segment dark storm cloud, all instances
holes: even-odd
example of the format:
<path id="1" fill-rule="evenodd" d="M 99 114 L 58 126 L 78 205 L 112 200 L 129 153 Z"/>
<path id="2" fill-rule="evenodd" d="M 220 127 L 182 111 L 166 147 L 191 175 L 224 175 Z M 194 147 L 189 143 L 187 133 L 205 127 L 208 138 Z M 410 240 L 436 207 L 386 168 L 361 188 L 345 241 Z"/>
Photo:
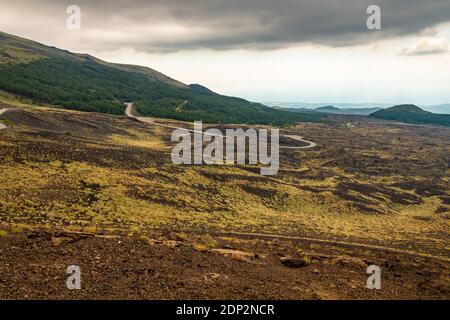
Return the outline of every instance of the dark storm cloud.
<path id="1" fill-rule="evenodd" d="M 42 8 L 52 8 L 52 16 L 58 7 L 62 10 L 70 4 L 76 4 L 81 7 L 83 16 L 83 32 L 96 32 L 94 37 L 100 46 L 112 47 L 131 46 L 138 50 L 153 51 L 169 51 L 200 48 L 223 49 L 243 48 L 260 50 L 284 47 L 300 43 L 309 43 L 342 46 L 366 43 L 377 39 L 414 34 L 443 22 L 450 21 L 450 0 L 444 0 L 375 0 L 371 1 L 361 0 L 199 0 L 90 0 L 73 0 L 69 1 L 51 0 L 31 1 L 19 0 L 15 2 L 27 5 L 38 14 L 47 12 Z M 382 12 L 382 31 L 369 31 L 366 27 L 366 8 L 371 4 L 380 5 Z M 171 31 L 157 30 L 157 25 L 181 27 L 182 31 Z"/>

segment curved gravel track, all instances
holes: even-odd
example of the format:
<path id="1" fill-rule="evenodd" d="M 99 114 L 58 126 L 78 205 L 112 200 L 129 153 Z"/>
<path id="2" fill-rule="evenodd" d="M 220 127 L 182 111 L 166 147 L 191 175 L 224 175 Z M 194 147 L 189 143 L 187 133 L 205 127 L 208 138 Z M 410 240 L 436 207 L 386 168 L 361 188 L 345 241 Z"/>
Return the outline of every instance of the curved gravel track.
<path id="1" fill-rule="evenodd" d="M 181 129 L 181 128 L 174 126 L 167 125 L 156 123 L 154 119 L 150 117 L 138 117 L 133 115 L 133 103 L 125 103 L 126 107 L 125 112 L 126 116 L 133 118 L 141 122 L 162 127 L 173 129 Z M 287 135 L 281 134 L 280 136 L 297 141 L 302 142 L 308 144 L 305 146 L 280 146 L 280 148 L 297 150 L 302 149 L 308 149 L 316 147 L 317 143 L 305 140 L 300 136 L 296 135 Z M 190 132 L 194 133 L 197 131 L 190 129 L 183 129 Z M 207 133 L 202 133 L 205 134 Z"/>

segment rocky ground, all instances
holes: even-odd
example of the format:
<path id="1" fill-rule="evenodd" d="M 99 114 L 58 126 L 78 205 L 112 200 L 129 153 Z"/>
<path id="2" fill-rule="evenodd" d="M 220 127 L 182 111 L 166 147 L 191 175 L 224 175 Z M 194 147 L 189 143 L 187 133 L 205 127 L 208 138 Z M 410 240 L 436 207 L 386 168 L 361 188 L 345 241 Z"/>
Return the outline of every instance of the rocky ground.
<path id="1" fill-rule="evenodd" d="M 99 235 L 36 229 L 32 230 L 11 231 L 8 236 L 0 238 L 0 299 L 294 299 L 450 299 L 450 291 L 448 262 L 433 259 L 377 250 L 364 250 L 347 246 L 319 245 L 311 242 L 273 239 L 202 235 L 167 232 L 155 232 L 145 235 Z M 367 267 L 373 264 L 380 266 L 382 273 L 380 290 L 366 289 Z M 69 265 L 80 266 L 82 286 L 80 290 L 68 290 L 66 284 L 67 277 L 66 270 Z"/>
<path id="2" fill-rule="evenodd" d="M 263 177 L 256 166 L 176 166 L 170 162 L 170 130 L 137 122 L 125 117 L 38 108 L 17 109 L 0 115 L 7 128 L 0 131 L 0 298 L 5 299 L 298 299 L 449 299 L 449 288 L 450 146 L 450 130 L 445 128 L 415 127 L 364 121 L 361 117 L 339 117 L 338 121 L 325 124 L 302 124 L 294 128 L 282 128 L 285 135 L 299 135 L 318 144 L 315 148 L 304 150 L 280 149 L 281 168 L 276 176 Z M 366 290 L 367 267 L 372 264 L 380 265 L 382 272 L 382 290 Z M 66 288 L 66 268 L 71 265 L 80 265 L 82 273 L 82 289 L 73 291 Z M 189 124 L 158 120 L 163 123 L 184 126 Z M 282 139 L 282 144 L 296 144 L 288 139 Z"/>

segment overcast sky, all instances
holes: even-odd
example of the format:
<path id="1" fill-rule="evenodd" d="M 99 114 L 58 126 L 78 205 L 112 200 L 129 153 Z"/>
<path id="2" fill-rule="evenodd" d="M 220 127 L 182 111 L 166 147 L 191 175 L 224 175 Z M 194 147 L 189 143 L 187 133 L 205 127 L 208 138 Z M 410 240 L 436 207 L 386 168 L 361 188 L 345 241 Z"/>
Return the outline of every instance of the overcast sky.
<path id="1" fill-rule="evenodd" d="M 256 101 L 351 102 L 376 102 L 434 104 L 450 102 L 450 0 L 392 0 L 388 1 L 342 0 L 107 0 L 32 0 L 2 1 L 0 3 L 0 30 L 73 51 L 88 53 L 109 61 L 149 66 L 185 83 L 201 83 L 220 93 L 239 96 Z M 367 8 L 371 4 L 380 5 L 382 30 L 368 30 L 366 26 Z M 81 8 L 81 30 L 67 30 L 67 7 L 73 4 Z"/>

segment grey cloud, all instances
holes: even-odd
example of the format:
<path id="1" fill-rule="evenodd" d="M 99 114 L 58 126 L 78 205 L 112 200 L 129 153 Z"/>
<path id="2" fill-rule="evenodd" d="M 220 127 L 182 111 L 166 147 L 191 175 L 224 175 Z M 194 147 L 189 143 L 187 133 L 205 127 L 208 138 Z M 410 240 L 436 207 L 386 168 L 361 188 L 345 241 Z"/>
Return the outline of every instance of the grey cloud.
<path id="1" fill-rule="evenodd" d="M 147 51 L 170 51 L 205 48 L 223 50 L 238 48 L 261 50 L 280 48 L 301 43 L 310 43 L 334 46 L 347 46 L 368 43 L 375 40 L 418 33 L 444 22 L 450 21 L 450 0 L 372 0 L 213 0 L 98 0 L 94 1 L 76 0 L 65 2 L 58 0 L 47 0 L 37 1 L 16 0 L 12 7 L 22 8 L 27 5 L 38 14 L 46 15 L 46 8 L 53 8 L 48 18 L 51 22 L 56 7 L 61 9 L 70 4 L 77 4 L 81 7 L 83 15 L 83 29 L 80 37 L 85 40 L 94 42 L 106 49 L 128 46 Z M 371 3 L 381 6 L 383 31 L 366 30 L 366 9 Z M 176 32 L 154 36 L 152 28 L 157 24 L 177 25 L 190 30 L 179 36 Z M 121 33 L 121 37 L 107 36 L 115 32 Z M 95 37 L 91 35 L 95 29 Z"/>

